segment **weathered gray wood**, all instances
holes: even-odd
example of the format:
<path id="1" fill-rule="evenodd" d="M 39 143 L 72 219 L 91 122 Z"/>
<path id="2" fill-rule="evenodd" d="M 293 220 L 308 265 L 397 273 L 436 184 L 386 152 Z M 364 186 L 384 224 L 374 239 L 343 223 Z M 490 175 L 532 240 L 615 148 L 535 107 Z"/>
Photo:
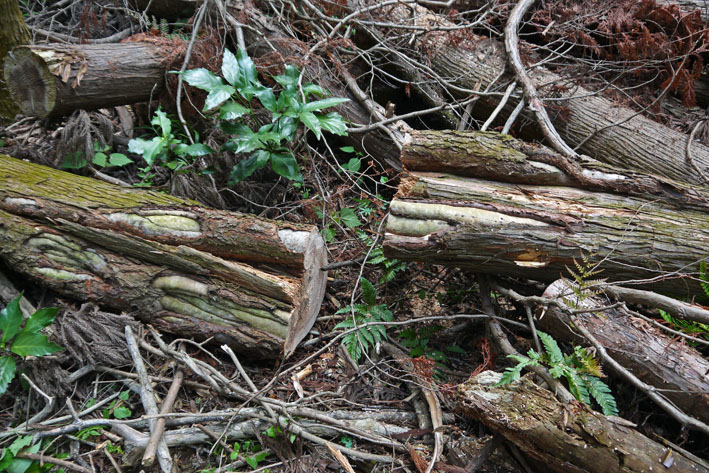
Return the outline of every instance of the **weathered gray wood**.
<path id="1" fill-rule="evenodd" d="M 25 115 L 42 117 L 68 114 L 77 109 L 94 109 L 145 101 L 162 90 L 165 75 L 164 54 L 160 47 L 146 43 L 119 43 L 115 44 L 70 45 L 60 44 L 21 46 L 15 48 L 5 62 L 4 75 L 11 96 Z"/>
<path id="2" fill-rule="evenodd" d="M 253 356 L 270 358 L 291 353 L 313 325 L 324 296 L 326 273 L 319 269 L 327 263 L 323 239 L 314 227 L 267 220 L 247 215 L 204 208 L 195 203 L 154 192 L 123 188 L 0 155 L 0 257 L 14 270 L 61 294 L 131 313 L 169 332 L 202 338 L 218 334 L 235 349 Z"/>
<path id="3" fill-rule="evenodd" d="M 499 374 L 492 372 L 484 372 L 459 386 L 455 402 L 458 411 L 468 418 L 482 423 L 487 427 L 512 442 L 547 471 L 562 473 L 605 473 L 612 472 L 635 473 L 656 471 L 691 472 L 695 473 L 708 471 L 709 465 L 694 456 L 678 451 L 673 451 L 671 468 L 665 469 L 662 462 L 670 449 L 644 436 L 632 428 L 618 423 L 578 402 L 565 405 L 558 402 L 552 393 L 534 384 L 529 375 L 510 385 L 499 387 L 492 386 L 499 380 Z"/>

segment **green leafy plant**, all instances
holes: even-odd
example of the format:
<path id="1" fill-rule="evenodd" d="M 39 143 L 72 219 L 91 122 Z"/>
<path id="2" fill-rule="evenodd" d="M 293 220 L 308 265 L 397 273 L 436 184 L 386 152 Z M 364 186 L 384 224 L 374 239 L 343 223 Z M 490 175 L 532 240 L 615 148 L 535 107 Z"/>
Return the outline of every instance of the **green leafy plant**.
<path id="1" fill-rule="evenodd" d="M 33 464 L 39 465 L 39 462 L 27 459 L 15 457 L 21 452 L 26 453 L 36 453 L 40 450 L 41 442 L 34 442 L 32 434 L 26 436 L 18 436 L 9 447 L 4 448 L 0 457 L 0 472 L 21 473 L 28 471 Z"/>
<path id="2" fill-rule="evenodd" d="M 364 303 L 345 307 L 337 311 L 336 314 L 352 314 L 349 318 L 337 324 L 334 328 L 347 330 L 358 327 L 344 336 L 342 342 L 356 363 L 362 357 L 363 353 L 369 353 L 369 348 L 387 338 L 385 325 L 377 325 L 360 327 L 363 324 L 374 322 L 389 322 L 393 320 L 393 313 L 383 304 L 376 304 L 377 295 L 374 285 L 363 276 L 360 280 L 362 288 L 362 295 Z"/>
<path id="3" fill-rule="evenodd" d="M 514 359 L 518 364 L 505 370 L 497 386 L 508 384 L 520 378 L 522 369 L 531 366 L 547 365 L 550 373 L 555 379 L 565 378 L 569 386 L 569 391 L 579 400 L 590 406 L 592 397 L 605 415 L 617 415 L 618 411 L 615 400 L 609 388 L 600 378 L 603 374 L 597 360 L 583 347 L 575 346 L 572 354 L 568 355 L 563 354 L 556 341 L 548 334 L 541 331 L 537 331 L 544 348 L 545 354 L 537 353 L 534 349 L 530 349 L 527 357 L 518 355 L 508 355 L 508 358 Z"/>
<path id="4" fill-rule="evenodd" d="M 23 357 L 32 356 L 45 356 L 64 349 L 48 340 L 41 330 L 53 323 L 58 309 L 54 308 L 47 308 L 39 309 L 24 321 L 19 304 L 22 295 L 19 295 L 8 304 L 0 313 L 0 330 L 3 334 L 0 338 L 0 352 L 8 353 L 0 357 L 0 395 L 4 393 L 16 374 L 16 361 L 15 356 Z"/>
<path id="5" fill-rule="evenodd" d="M 91 164 L 104 168 L 119 167 L 133 163 L 133 161 L 125 155 L 121 153 L 110 153 L 111 147 L 106 144 L 102 144 L 97 141 L 93 141 L 93 155 L 91 158 Z M 66 155 L 61 167 L 64 169 L 81 169 L 87 166 L 88 162 L 84 152 L 80 150 L 76 150 Z"/>
<path id="6" fill-rule="evenodd" d="M 223 55 L 221 71 L 223 78 L 204 68 L 185 71 L 182 76 L 189 85 L 208 92 L 204 107 L 204 112 L 215 111 L 220 122 L 220 128 L 233 137 L 223 147 L 228 150 L 249 155 L 234 166 L 229 177 L 230 184 L 243 181 L 257 170 L 269 165 L 278 174 L 290 180 L 301 180 L 300 169 L 296 159 L 288 144 L 295 140 L 300 123 L 312 132 L 320 140 L 324 131 L 339 135 L 346 135 L 346 125 L 344 120 L 337 112 L 323 113 L 325 109 L 344 102 L 349 99 L 332 97 L 310 100 L 310 96 L 325 97 L 330 94 L 321 87 L 309 83 L 300 87 L 300 71 L 293 65 L 286 66 L 284 74 L 272 78 L 280 86 L 279 90 L 263 85 L 259 80 L 255 65 L 244 50 L 238 50 L 236 56 L 226 48 Z M 254 131 L 243 122 L 243 117 L 252 113 L 255 99 L 272 114 L 272 121 Z"/>
<path id="7" fill-rule="evenodd" d="M 659 309 L 659 313 L 662 318 L 675 329 L 689 335 L 696 337 L 700 337 L 709 340 L 709 325 L 689 320 L 679 319 L 674 317 L 663 310 Z M 692 342 L 688 342 L 693 345 L 696 345 L 696 342 Z"/>
<path id="8" fill-rule="evenodd" d="M 132 413 L 131 409 L 122 405 L 123 403 L 128 401 L 130 395 L 130 391 L 126 390 L 119 393 L 119 398 L 112 401 L 107 408 L 103 409 L 102 414 L 105 419 L 109 419 L 112 415 L 116 419 L 125 419 L 131 417 Z"/>
<path id="9" fill-rule="evenodd" d="M 260 463 L 268 457 L 272 453 L 261 449 L 261 446 L 257 443 L 248 440 L 242 443 L 238 442 L 234 443 L 230 454 L 230 458 L 233 462 L 238 459 L 241 454 L 244 460 L 252 469 L 256 469 Z M 274 437 L 277 435 L 274 429 Z"/>
<path id="10" fill-rule="evenodd" d="M 162 166 L 176 172 L 192 164 L 192 158 L 209 155 L 215 151 L 202 143 L 186 144 L 184 136 L 173 133 L 173 121 L 159 107 L 151 121 L 156 136 L 150 139 L 136 138 L 129 141 L 129 152 L 141 155 L 146 164 L 141 170 L 141 176 L 144 180 L 149 179 L 149 172 L 156 166 Z"/>

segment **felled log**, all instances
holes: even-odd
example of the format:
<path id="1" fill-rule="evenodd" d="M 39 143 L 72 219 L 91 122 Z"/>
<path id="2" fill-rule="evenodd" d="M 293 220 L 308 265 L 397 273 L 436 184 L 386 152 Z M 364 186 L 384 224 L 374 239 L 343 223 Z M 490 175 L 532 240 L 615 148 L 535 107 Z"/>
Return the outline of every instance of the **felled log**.
<path id="1" fill-rule="evenodd" d="M 583 326 L 602 344 L 613 358 L 645 383 L 655 387 L 685 413 L 705 422 L 709 421 L 709 362 L 698 351 L 642 319 L 632 315 L 624 306 L 601 311 L 579 314 L 573 324 Z M 567 313 L 559 307 L 550 306 L 537 323 L 540 328 L 552 334 L 555 338 L 577 344 L 588 344 L 586 340 L 569 327 L 572 323 Z M 558 280 L 546 288 L 543 297 L 555 299 L 563 305 L 573 304 L 574 308 L 583 310 L 610 306 L 608 300 L 600 296 L 584 296 L 580 299 L 575 295 L 566 281 Z"/>
<path id="2" fill-rule="evenodd" d="M 537 66 L 529 71 L 542 100 L 546 97 L 553 98 L 555 107 L 549 114 L 560 135 L 571 147 L 600 161 L 624 169 L 631 169 L 642 172 L 649 171 L 679 181 L 705 185 L 704 180 L 685 156 L 684 149 L 689 136 L 653 121 L 580 85 L 577 78 L 565 78 Z M 430 33 L 412 36 L 413 43 L 406 41 L 402 55 L 413 55 L 419 61 L 428 65 L 452 86 L 468 90 L 484 90 L 493 82 L 510 83 L 515 79 L 508 73 L 504 74 L 507 59 L 503 45 L 498 41 L 469 33 L 463 35 L 458 31 L 440 31 L 455 26 L 446 18 L 418 5 L 398 5 L 391 8 L 372 9 L 371 13 L 376 21 L 394 22 L 430 31 Z M 709 175 L 709 146 L 696 142 L 691 147 L 692 161 L 700 169 Z M 473 111 L 474 115 L 486 120 L 491 108 L 497 105 L 497 98 L 489 97 L 479 101 Z M 511 97 L 499 119 L 505 121 L 519 101 Z M 527 105 L 522 114 L 535 123 L 533 113 Z M 371 0 L 350 0 L 354 4 L 374 4 Z M 451 93 L 462 98 L 468 95 L 451 88 Z M 539 137 L 535 126 L 527 130 Z M 514 97 L 522 97 L 520 88 L 514 92 Z M 415 77 L 419 70 L 410 70 L 411 77 Z"/>
<path id="3" fill-rule="evenodd" d="M 14 47 L 18 45 L 28 43 L 30 39 L 29 31 L 24 21 L 18 2 L 15 0 L 0 0 L 0 66 L 2 66 L 6 57 L 8 52 Z M 0 80 L 0 122 L 12 120 L 19 111 L 17 106 L 10 96 L 5 83 Z"/>
<path id="4" fill-rule="evenodd" d="M 601 277 L 613 280 L 647 281 L 652 289 L 687 296 L 698 292 L 699 263 L 706 255 L 704 249 L 709 241 L 709 215 L 701 202 L 703 194 L 668 184 L 665 189 L 651 176 L 638 176 L 638 189 L 622 188 L 627 183 L 632 187 L 634 182 L 612 168 L 602 171 L 583 170 L 570 174 L 552 164 L 553 152 L 543 148 L 525 154 L 523 144 L 503 135 L 454 132 L 412 133 L 413 140 L 403 148 L 403 161 L 414 168 L 443 169 L 466 174 L 458 168 L 468 167 L 469 174 L 483 173 L 485 179 L 433 172 L 411 171 L 402 178 L 397 195 L 391 203 L 383 250 L 388 257 L 468 268 L 481 272 L 527 277 L 550 282 L 557 279 L 584 253 L 601 264 Z M 425 142 L 429 151 L 408 159 L 409 149 L 418 149 L 417 141 Z M 591 180 L 606 188 L 602 191 L 590 190 L 593 186 Z M 685 204 L 678 205 L 666 197 L 671 195 Z M 458 160 L 457 164 L 445 164 L 447 157 Z M 487 157 L 476 151 L 483 143 Z M 614 181 L 618 192 L 612 192 Z"/>
<path id="5" fill-rule="evenodd" d="M 493 372 L 484 372 L 459 386 L 455 401 L 456 407 L 464 416 L 480 422 L 520 448 L 526 455 L 548 471 L 567 473 L 647 472 L 652 471 L 693 472 L 707 471 L 708 465 L 703 461 L 689 454 L 668 448 L 644 436 L 635 430 L 597 412 L 578 402 L 564 405 L 557 401 L 552 393 L 534 384 L 529 375 L 516 382 L 502 387 L 493 387 L 501 375 Z"/>
<path id="6" fill-rule="evenodd" d="M 57 44 L 21 46 L 14 48 L 4 65 L 4 77 L 12 98 L 25 115 L 41 117 L 68 114 L 77 109 L 95 109 L 147 101 L 153 95 L 160 92 L 163 86 L 165 71 L 164 58 L 169 51 L 162 51 L 160 47 L 146 43 L 119 43 L 115 44 L 70 45 Z"/>
<path id="7" fill-rule="evenodd" d="M 327 262 L 323 241 L 314 227 L 267 220 L 243 214 L 206 209 L 195 203 L 158 193 L 123 188 L 0 155 L 0 257 L 14 270 L 61 294 L 131 313 L 167 332 L 202 338 L 219 335 L 218 340 L 252 356 L 273 358 L 284 352 L 289 355 L 313 325 L 324 296 L 326 274 L 319 269 Z"/>

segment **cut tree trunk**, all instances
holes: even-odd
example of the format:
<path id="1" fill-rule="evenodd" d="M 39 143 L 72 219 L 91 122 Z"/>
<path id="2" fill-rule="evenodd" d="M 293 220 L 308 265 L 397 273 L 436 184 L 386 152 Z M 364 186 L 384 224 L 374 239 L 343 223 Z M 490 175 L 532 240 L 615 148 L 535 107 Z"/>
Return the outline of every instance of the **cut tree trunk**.
<path id="1" fill-rule="evenodd" d="M 13 47 L 30 42 L 30 36 L 29 31 L 25 23 L 21 12 L 17 0 L 0 0 L 0 68 L 1 68 L 8 53 Z M 0 80 L 0 123 L 12 120 L 16 114 L 20 112 L 19 108 L 11 97 L 7 88 L 5 81 Z"/>
<path id="2" fill-rule="evenodd" d="M 529 375 L 510 385 L 499 387 L 492 386 L 501 378 L 498 373 L 484 372 L 459 386 L 456 401 L 457 408 L 466 417 L 478 421 L 516 445 L 529 457 L 540 464 L 545 470 L 562 473 L 601 473 L 614 472 L 635 473 L 655 471 L 690 472 L 694 473 L 708 471 L 709 464 L 681 450 L 669 448 L 644 436 L 632 428 L 618 423 L 578 402 L 564 405 L 557 401 L 552 393 L 534 384 Z"/>
<path id="3" fill-rule="evenodd" d="M 573 324 L 583 326 L 602 344 L 613 358 L 642 381 L 654 387 L 685 413 L 705 422 L 709 421 L 709 362 L 696 350 L 641 318 L 632 315 L 627 308 L 618 307 L 607 310 L 579 314 Z M 555 338 L 576 344 L 588 344 L 587 340 L 569 328 L 572 324 L 567 312 L 558 307 L 550 306 L 537 324 L 542 329 L 552 334 Z M 591 296 L 579 299 L 564 280 L 557 280 L 548 287 L 543 295 L 565 305 L 564 299 L 576 309 L 583 310 L 609 306 L 608 300 L 599 296 Z"/>
<path id="4" fill-rule="evenodd" d="M 679 181 L 698 184 L 706 184 L 703 177 L 695 170 L 684 151 L 689 136 L 653 121 L 596 93 L 579 85 L 577 78 L 564 78 L 537 66 L 529 71 L 542 99 L 546 97 L 554 100 L 556 112 L 549 110 L 553 122 L 561 136 L 572 148 L 618 168 L 646 172 L 649 168 L 654 173 Z M 495 81 L 501 84 L 511 83 L 515 79 L 505 72 L 507 58 L 502 43 L 488 38 L 469 34 L 462 35 L 459 30 L 440 31 L 455 26 L 444 17 L 418 5 L 398 5 L 394 7 L 372 10 L 375 19 L 428 29 L 431 33 L 412 36 L 417 39 L 410 45 L 408 40 L 402 54 L 412 55 L 412 51 L 420 53 L 414 58 L 430 67 L 449 83 L 453 94 L 465 99 L 472 89 L 484 90 Z M 709 175 L 709 147 L 696 141 L 691 148 L 692 160 L 705 174 Z M 472 113 L 483 119 L 496 103 L 496 98 L 490 97 L 478 102 Z M 503 123 L 517 104 L 522 92 L 519 88 L 506 104 L 505 112 L 498 117 Z M 526 106 L 523 115 L 534 122 L 533 112 Z M 409 72 L 413 78 L 419 71 L 413 70 Z M 538 131 L 534 129 L 535 136 L 540 137 Z M 490 107 L 481 107 L 486 102 Z"/>
<path id="5" fill-rule="evenodd" d="M 198 204 L 158 193 L 123 188 L 0 155 L 0 257 L 13 269 L 62 294 L 131 313 L 167 332 L 203 338 L 220 334 L 218 340 L 252 356 L 274 358 L 283 353 L 290 354 L 313 325 L 324 296 L 326 273 L 319 269 L 327 263 L 323 240 L 314 227 L 266 220 L 252 216 L 202 208 Z"/>
<path id="6" fill-rule="evenodd" d="M 555 156 L 548 150 L 527 155 L 519 151 L 525 147 L 517 142 L 517 148 L 504 144 L 517 141 L 499 134 L 495 145 L 494 134 L 452 132 L 413 133 L 414 141 L 404 147 L 404 161 L 409 163 L 409 149 L 417 147 L 417 136 L 437 150 L 419 154 L 416 166 L 424 167 L 425 156 L 456 156 L 461 163 L 472 161 L 481 142 L 496 151 L 487 156 L 482 166 L 470 165 L 471 172 L 485 172 L 486 180 L 436 172 L 412 171 L 402 178 L 397 196 L 391 203 L 383 250 L 388 257 L 468 268 L 481 272 L 527 277 L 550 282 L 557 279 L 585 253 L 604 270 L 598 277 L 647 284 L 651 289 L 688 297 L 699 292 L 699 262 L 706 257 L 705 249 L 709 243 L 709 215 L 701 202 L 702 194 L 677 196 L 681 200 L 690 199 L 692 203 L 675 204 L 657 198 L 650 190 L 658 181 L 650 177 L 637 181 L 649 183 L 643 192 L 651 195 L 647 198 L 609 192 L 609 186 L 603 192 L 568 186 L 575 178 L 548 164 L 554 160 L 539 161 L 544 155 Z M 608 186 L 615 180 L 621 188 L 625 177 L 609 169 L 605 172 L 585 173 L 588 178 Z M 434 161 L 430 168 L 447 166 Z M 429 144 L 437 139 L 440 144 L 437 148 Z M 665 193 L 675 194 L 670 186 Z"/>
<path id="7" fill-rule="evenodd" d="M 146 101 L 161 91 L 164 83 L 165 67 L 164 59 L 169 52 L 155 45 L 146 43 L 120 43 L 116 44 L 71 45 L 59 44 L 21 46 L 13 49 L 12 56 L 5 61 L 4 76 L 12 97 L 25 115 L 43 117 L 69 114 L 77 109 L 95 109 Z"/>

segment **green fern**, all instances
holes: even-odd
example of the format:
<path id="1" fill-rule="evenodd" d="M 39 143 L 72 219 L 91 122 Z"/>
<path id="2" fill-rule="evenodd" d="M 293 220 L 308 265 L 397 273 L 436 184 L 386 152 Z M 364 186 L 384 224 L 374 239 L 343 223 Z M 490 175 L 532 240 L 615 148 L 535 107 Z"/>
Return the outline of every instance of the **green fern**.
<path id="1" fill-rule="evenodd" d="M 579 262 L 574 256 L 573 261 L 576 271 L 566 265 L 566 269 L 573 279 L 573 281 L 563 277 L 562 278 L 573 292 L 576 297 L 575 302 L 565 297 L 562 300 L 571 307 L 576 308 L 584 300 L 590 297 L 603 293 L 602 284 L 607 280 L 603 278 L 590 279 L 599 274 L 604 270 L 598 268 L 598 265 L 591 260 L 596 254 L 592 253 L 585 254 L 582 249 L 580 254 L 581 262 Z"/>
<path id="2" fill-rule="evenodd" d="M 365 278 L 360 278 L 362 289 L 362 297 L 365 303 L 345 307 L 337 311 L 336 314 L 353 314 L 352 316 L 336 325 L 335 329 L 349 330 L 359 327 L 343 337 L 343 344 L 354 361 L 358 362 L 364 353 L 369 353 L 369 349 L 387 338 L 385 325 L 374 325 L 362 327 L 362 325 L 373 322 L 389 322 L 393 320 L 393 313 L 383 304 L 376 305 L 377 294 L 374 285 Z"/>
<path id="3" fill-rule="evenodd" d="M 597 360 L 584 348 L 576 345 L 572 354 L 564 355 L 557 343 L 548 333 L 537 331 L 545 352 L 544 354 L 540 354 L 530 349 L 527 357 L 516 355 L 507 356 L 517 361 L 517 365 L 506 368 L 497 386 L 508 384 L 520 378 L 522 369 L 531 366 L 537 366 L 541 363 L 548 366 L 550 374 L 556 379 L 563 378 L 568 382 L 569 390 L 576 399 L 590 406 L 592 398 L 599 405 L 605 415 L 617 415 L 618 411 L 615 400 L 610 389 L 599 377 L 603 375 Z"/>
<path id="4" fill-rule="evenodd" d="M 709 275 L 707 275 L 706 261 L 702 260 L 700 263 L 700 284 L 706 296 L 709 297 Z"/>
<path id="5" fill-rule="evenodd" d="M 674 329 L 695 337 L 700 337 L 709 340 L 709 324 L 705 324 L 688 320 L 679 319 L 674 317 L 663 310 L 658 309 L 660 316 L 669 324 L 674 327 Z M 696 342 L 689 342 L 693 345 L 696 345 Z"/>

